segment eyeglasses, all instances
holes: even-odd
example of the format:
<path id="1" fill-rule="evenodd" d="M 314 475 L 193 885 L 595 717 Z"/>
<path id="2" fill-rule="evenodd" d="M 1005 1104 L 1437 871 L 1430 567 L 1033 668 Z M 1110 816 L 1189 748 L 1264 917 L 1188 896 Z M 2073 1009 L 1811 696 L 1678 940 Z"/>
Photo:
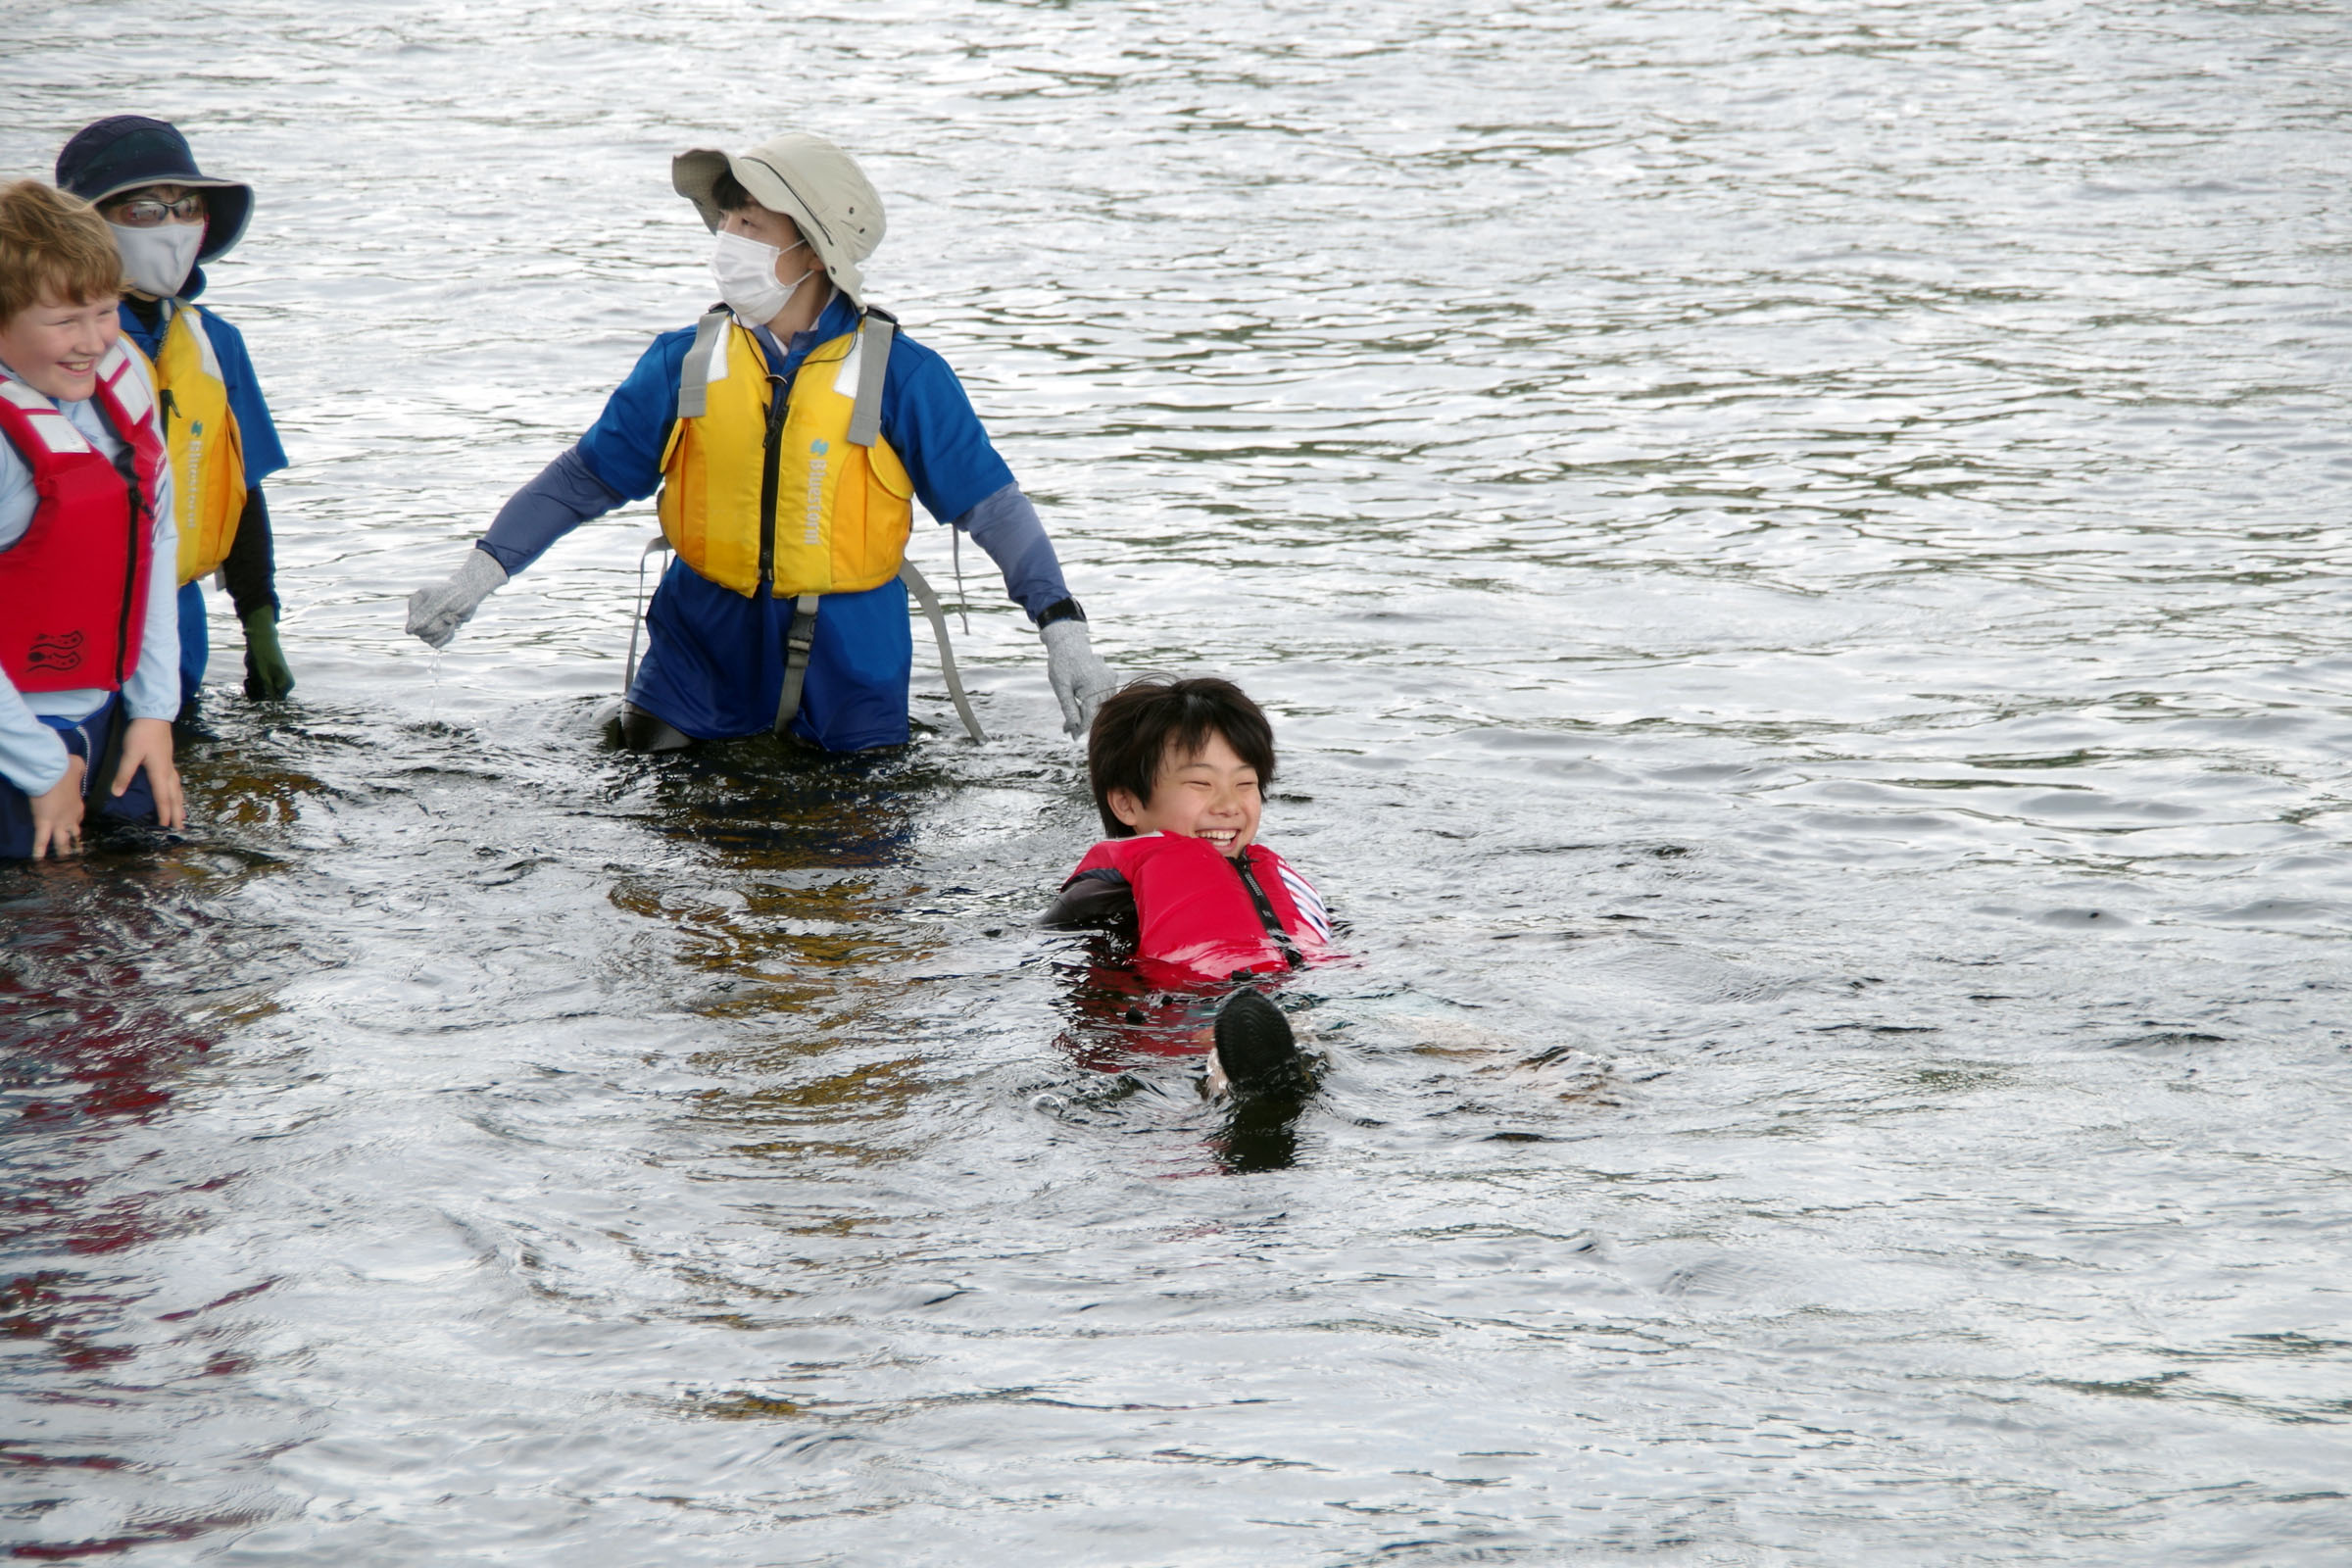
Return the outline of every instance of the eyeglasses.
<path id="1" fill-rule="evenodd" d="M 169 220 L 181 222 L 204 221 L 207 211 L 203 196 L 191 192 L 170 203 L 154 198 L 134 199 L 122 205 L 114 214 L 114 220 L 129 227 L 158 227 Z"/>

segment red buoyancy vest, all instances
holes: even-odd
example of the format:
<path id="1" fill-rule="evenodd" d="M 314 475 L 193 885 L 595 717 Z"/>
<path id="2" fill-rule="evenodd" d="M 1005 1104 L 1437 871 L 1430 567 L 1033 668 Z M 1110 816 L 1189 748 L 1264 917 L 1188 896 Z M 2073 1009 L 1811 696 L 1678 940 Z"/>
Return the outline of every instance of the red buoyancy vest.
<path id="1" fill-rule="evenodd" d="M 99 361 L 96 398 L 114 430 L 130 446 L 137 481 L 135 488 L 43 395 L 21 383 L 0 378 L 0 433 L 23 458 L 31 473 L 37 504 L 24 535 L 0 553 L 0 666 L 20 692 L 121 688 L 137 669 L 152 564 L 155 488 L 166 462 L 152 398 L 121 342 Z"/>
<path id="2" fill-rule="evenodd" d="M 1230 859 L 1206 839 L 1158 833 L 1100 842 L 1092 848 L 1064 885 L 1091 870 L 1109 867 L 1124 876 L 1134 891 L 1140 928 L 1137 960 L 1185 972 L 1185 978 L 1221 980 L 1236 972 L 1281 970 L 1291 966 L 1294 950 L 1301 959 L 1321 954 L 1330 947 L 1330 920 L 1315 890 L 1269 848 L 1252 843 L 1238 860 Z M 1254 885 L 1282 927 L 1281 941 L 1268 929 L 1251 890 Z"/>

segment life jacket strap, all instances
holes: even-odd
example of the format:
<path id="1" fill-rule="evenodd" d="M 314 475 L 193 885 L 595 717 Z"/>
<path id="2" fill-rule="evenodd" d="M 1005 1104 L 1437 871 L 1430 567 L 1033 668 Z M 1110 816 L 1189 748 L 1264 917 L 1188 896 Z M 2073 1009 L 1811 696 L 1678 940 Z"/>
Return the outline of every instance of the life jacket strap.
<path id="1" fill-rule="evenodd" d="M 851 444 L 870 448 L 879 440 L 888 357 L 897 326 L 896 318 L 883 312 L 868 308 L 860 323 L 858 349 L 860 356 L 858 384 L 846 437 Z"/>
<path id="2" fill-rule="evenodd" d="M 641 552 L 638 568 L 636 609 L 632 619 L 629 647 L 624 671 L 623 697 L 633 691 L 638 662 L 638 633 L 645 620 L 647 608 L 645 583 L 646 562 L 658 551 L 674 553 L 674 548 L 663 534 L 656 534 L 646 544 Z"/>
<path id="3" fill-rule="evenodd" d="M 680 418 L 699 418 L 707 416 L 710 364 L 715 348 L 732 316 L 727 309 L 719 307 L 698 318 L 695 338 L 681 366 L 676 415 Z"/>
<path id="4" fill-rule="evenodd" d="M 1279 947 L 1289 968 L 1296 969 L 1304 967 L 1305 959 L 1296 945 L 1259 882 L 1246 853 L 1231 861 L 1239 873 L 1267 935 Z"/>
<path id="5" fill-rule="evenodd" d="M 915 596 L 931 623 L 940 653 L 943 675 L 953 701 L 971 739 L 976 743 L 985 743 L 986 738 L 961 685 L 950 643 L 944 615 L 935 592 L 910 561 L 901 563 L 900 578 Z"/>
<path id="6" fill-rule="evenodd" d="M 786 664 L 784 681 L 773 731 L 780 740 L 786 735 L 799 710 L 813 640 L 820 597 L 814 594 L 802 594 L 796 598 L 794 614 L 786 635 Z"/>

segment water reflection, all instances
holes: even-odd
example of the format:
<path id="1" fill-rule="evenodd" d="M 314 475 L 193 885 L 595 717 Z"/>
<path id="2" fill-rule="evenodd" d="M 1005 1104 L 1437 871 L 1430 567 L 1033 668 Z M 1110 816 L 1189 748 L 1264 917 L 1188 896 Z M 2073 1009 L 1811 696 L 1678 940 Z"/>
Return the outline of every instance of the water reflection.
<path id="1" fill-rule="evenodd" d="M 54 1559 L 119 1553 L 146 1544 L 181 1542 L 250 1522 L 252 1510 L 232 1507 L 197 1518 L 159 1516 L 143 1483 L 164 1434 L 119 1419 L 132 1405 L 218 1411 L 221 1394 L 254 1366 L 250 1332 L 236 1314 L 216 1310 L 269 1290 L 271 1281 L 213 1282 L 210 1298 L 181 1304 L 150 1275 L 144 1260 L 207 1228 L 237 1172 L 207 1159 L 193 1168 L 156 1153 L 173 1142 L 182 1097 L 206 1088 L 208 1061 L 237 1007 L 208 1008 L 189 983 L 215 950 L 218 915 L 204 901 L 210 878 L 99 844 L 81 859 L 0 870 L 0 1338 L 10 1346 L 0 1473 L 8 1475 L 8 1514 L 44 1540 L 16 1553 Z M 93 1534 L 81 1527 L 113 1513 Z"/>

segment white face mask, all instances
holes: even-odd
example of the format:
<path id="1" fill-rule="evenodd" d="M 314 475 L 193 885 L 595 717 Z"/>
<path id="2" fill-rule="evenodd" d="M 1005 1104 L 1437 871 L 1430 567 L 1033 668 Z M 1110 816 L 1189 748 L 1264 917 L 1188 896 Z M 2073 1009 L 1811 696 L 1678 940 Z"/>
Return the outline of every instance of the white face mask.
<path id="1" fill-rule="evenodd" d="M 131 227 L 110 223 L 123 267 L 126 282 L 135 290 L 159 297 L 175 297 L 187 281 L 206 234 L 205 224 L 167 222 L 153 227 Z"/>
<path id="2" fill-rule="evenodd" d="M 799 284 L 815 271 L 813 268 L 805 269 L 788 283 L 778 280 L 777 266 L 789 252 L 729 231 L 717 232 L 710 265 L 722 301 L 744 320 L 761 326 L 780 315 Z M 788 249 L 797 250 L 807 245 L 805 240 Z"/>

